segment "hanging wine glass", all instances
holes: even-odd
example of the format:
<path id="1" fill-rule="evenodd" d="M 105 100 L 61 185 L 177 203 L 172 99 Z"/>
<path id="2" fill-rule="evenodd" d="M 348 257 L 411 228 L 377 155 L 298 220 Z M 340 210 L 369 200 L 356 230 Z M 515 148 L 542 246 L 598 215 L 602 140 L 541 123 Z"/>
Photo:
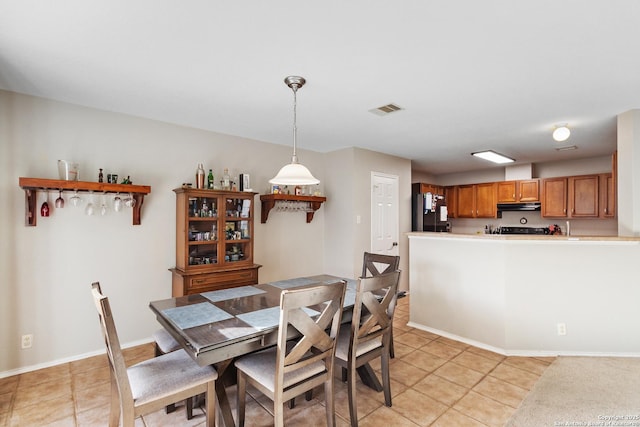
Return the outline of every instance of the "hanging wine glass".
<path id="1" fill-rule="evenodd" d="M 131 208 L 135 206 L 136 202 L 136 200 L 132 197 L 132 193 L 129 193 L 127 197 L 124 200 L 125 206 Z"/>
<path id="2" fill-rule="evenodd" d="M 59 195 L 57 199 L 55 201 L 55 207 L 58 208 L 64 208 L 64 200 L 62 197 L 62 190 L 59 190 Z"/>
<path id="3" fill-rule="evenodd" d="M 100 212 L 102 216 L 105 216 L 107 214 L 108 210 L 105 194 L 103 192 L 101 199 L 101 203 Z"/>
<path id="4" fill-rule="evenodd" d="M 48 191 L 45 190 L 44 192 L 45 196 L 45 201 L 42 203 L 40 212 L 42 217 L 49 217 L 50 213 L 50 211 L 48 203 Z"/>
<path id="5" fill-rule="evenodd" d="M 76 191 L 75 189 L 74 194 L 70 199 L 71 202 L 74 207 L 76 207 L 81 203 L 82 199 L 79 197 L 77 189 Z"/>
<path id="6" fill-rule="evenodd" d="M 85 214 L 89 216 L 92 216 L 94 213 L 93 196 L 92 192 L 90 192 L 89 199 L 89 201 L 85 209 Z"/>
<path id="7" fill-rule="evenodd" d="M 122 208 L 123 204 L 123 202 L 119 195 L 119 193 L 117 193 L 113 201 L 113 207 L 115 212 L 120 212 Z"/>

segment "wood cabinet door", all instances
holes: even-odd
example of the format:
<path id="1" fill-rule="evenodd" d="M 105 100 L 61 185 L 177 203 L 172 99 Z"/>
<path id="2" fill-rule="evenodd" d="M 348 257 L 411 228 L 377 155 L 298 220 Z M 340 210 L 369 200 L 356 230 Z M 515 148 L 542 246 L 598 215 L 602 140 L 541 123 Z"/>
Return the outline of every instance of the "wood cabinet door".
<path id="1" fill-rule="evenodd" d="M 444 187 L 445 200 L 446 206 L 447 204 L 448 216 L 451 218 L 457 218 L 457 186 Z"/>
<path id="2" fill-rule="evenodd" d="M 599 175 L 591 175 L 589 176 L 577 176 L 569 178 L 569 195 L 570 217 L 599 217 Z"/>
<path id="3" fill-rule="evenodd" d="M 616 214 L 616 200 L 615 193 L 616 195 L 615 180 L 612 174 L 602 174 L 600 177 L 600 216 L 604 218 L 615 218 Z"/>
<path id="4" fill-rule="evenodd" d="M 504 181 L 497 183 L 497 203 L 505 203 L 516 202 L 516 181 Z"/>
<path id="5" fill-rule="evenodd" d="M 457 218 L 475 218 L 475 185 L 458 185 L 456 209 Z"/>
<path id="6" fill-rule="evenodd" d="M 496 188 L 497 188 L 496 183 L 484 183 L 475 185 L 476 197 L 476 208 L 475 217 L 480 218 L 496 218 L 496 201 L 497 197 Z"/>
<path id="7" fill-rule="evenodd" d="M 549 178 L 543 180 L 543 186 L 542 190 L 543 194 L 541 205 L 541 217 L 567 217 L 567 178 Z"/>
<path id="8" fill-rule="evenodd" d="M 539 179 L 534 179 L 532 180 L 523 180 L 517 182 L 518 186 L 518 192 L 516 198 L 521 202 L 535 202 L 539 201 Z"/>

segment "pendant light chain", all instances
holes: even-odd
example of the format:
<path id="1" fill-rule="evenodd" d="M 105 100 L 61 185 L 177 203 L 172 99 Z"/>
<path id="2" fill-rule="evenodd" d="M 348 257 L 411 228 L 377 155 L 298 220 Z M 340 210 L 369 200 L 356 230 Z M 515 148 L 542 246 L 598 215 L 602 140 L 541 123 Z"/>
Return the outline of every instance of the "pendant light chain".
<path id="1" fill-rule="evenodd" d="M 293 91 L 294 98 L 293 107 L 293 150 L 292 163 L 298 163 L 297 152 L 296 154 L 297 142 L 297 94 L 298 84 L 292 84 L 291 87 Z"/>

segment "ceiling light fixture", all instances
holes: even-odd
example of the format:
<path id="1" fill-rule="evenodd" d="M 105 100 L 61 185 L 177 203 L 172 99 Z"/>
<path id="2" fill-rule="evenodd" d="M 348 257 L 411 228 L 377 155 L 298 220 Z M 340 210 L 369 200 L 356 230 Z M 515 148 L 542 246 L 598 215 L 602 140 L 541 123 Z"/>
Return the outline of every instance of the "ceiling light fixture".
<path id="1" fill-rule="evenodd" d="M 485 151 L 470 153 L 474 156 L 496 163 L 501 164 L 514 162 L 516 160 L 503 155 L 498 153 L 492 150 L 485 150 Z"/>
<path id="2" fill-rule="evenodd" d="M 554 140 L 558 142 L 562 142 L 567 140 L 570 136 L 571 133 L 569 127 L 568 129 L 567 124 L 559 124 L 561 125 L 556 125 L 552 135 Z"/>
<path id="3" fill-rule="evenodd" d="M 297 90 L 303 86 L 307 81 L 302 77 L 296 76 L 289 76 L 284 79 L 285 84 L 291 88 L 294 94 L 293 115 L 293 153 L 291 163 L 282 167 L 276 176 L 269 181 L 271 184 L 280 185 L 314 185 L 319 183 L 320 181 L 314 177 L 306 167 L 298 162 L 296 151 L 297 145 L 297 123 L 296 125 Z"/>

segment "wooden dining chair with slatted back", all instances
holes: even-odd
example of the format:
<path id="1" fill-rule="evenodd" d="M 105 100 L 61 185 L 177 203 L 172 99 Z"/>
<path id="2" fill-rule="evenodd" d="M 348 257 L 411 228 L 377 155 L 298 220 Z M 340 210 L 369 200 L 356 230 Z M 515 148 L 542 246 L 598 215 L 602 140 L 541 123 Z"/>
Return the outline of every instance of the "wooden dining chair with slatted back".
<path id="1" fill-rule="evenodd" d="M 355 303 L 350 328 L 341 328 L 336 347 L 335 363 L 347 371 L 347 384 L 351 426 L 357 427 L 358 423 L 356 399 L 356 369 L 377 358 L 381 358 L 381 369 L 383 388 L 386 406 L 391 407 L 391 398 L 389 364 L 390 356 L 390 344 L 393 314 L 397 297 L 397 289 L 400 275 L 400 271 L 395 271 L 366 278 L 360 278 L 357 285 Z"/>
<path id="2" fill-rule="evenodd" d="M 361 277 L 370 277 L 385 273 L 391 272 L 399 269 L 400 256 L 377 254 L 365 252 L 364 257 Z M 394 349 L 393 330 L 391 328 L 390 349 L 390 357 L 393 358 L 395 357 Z"/>
<path id="3" fill-rule="evenodd" d="M 160 410 L 172 403 L 178 402 L 205 392 L 206 426 L 211 427 L 215 426 L 215 382 L 218 376 L 216 370 L 210 366 L 201 367 L 182 349 L 149 359 L 127 368 L 124 360 L 108 298 L 103 295 L 99 283 L 95 281 L 92 285 L 92 292 L 99 318 L 102 332 L 106 347 L 109 364 L 111 381 L 111 399 L 109 427 L 117 427 L 122 417 L 122 426 L 133 427 L 137 417 Z"/>
<path id="4" fill-rule="evenodd" d="M 241 357 L 234 363 L 237 369 L 238 381 L 237 391 L 238 427 L 244 426 L 245 412 L 246 384 L 249 383 L 274 402 L 274 423 L 276 427 L 282 427 L 284 423 L 284 403 L 296 396 L 324 384 L 326 416 L 328 426 L 335 426 L 336 421 L 335 417 L 333 375 L 335 344 L 341 321 L 346 284 L 345 280 L 333 283 L 299 289 L 282 290 L 280 302 L 280 316 L 277 343 L 276 347 Z"/>

